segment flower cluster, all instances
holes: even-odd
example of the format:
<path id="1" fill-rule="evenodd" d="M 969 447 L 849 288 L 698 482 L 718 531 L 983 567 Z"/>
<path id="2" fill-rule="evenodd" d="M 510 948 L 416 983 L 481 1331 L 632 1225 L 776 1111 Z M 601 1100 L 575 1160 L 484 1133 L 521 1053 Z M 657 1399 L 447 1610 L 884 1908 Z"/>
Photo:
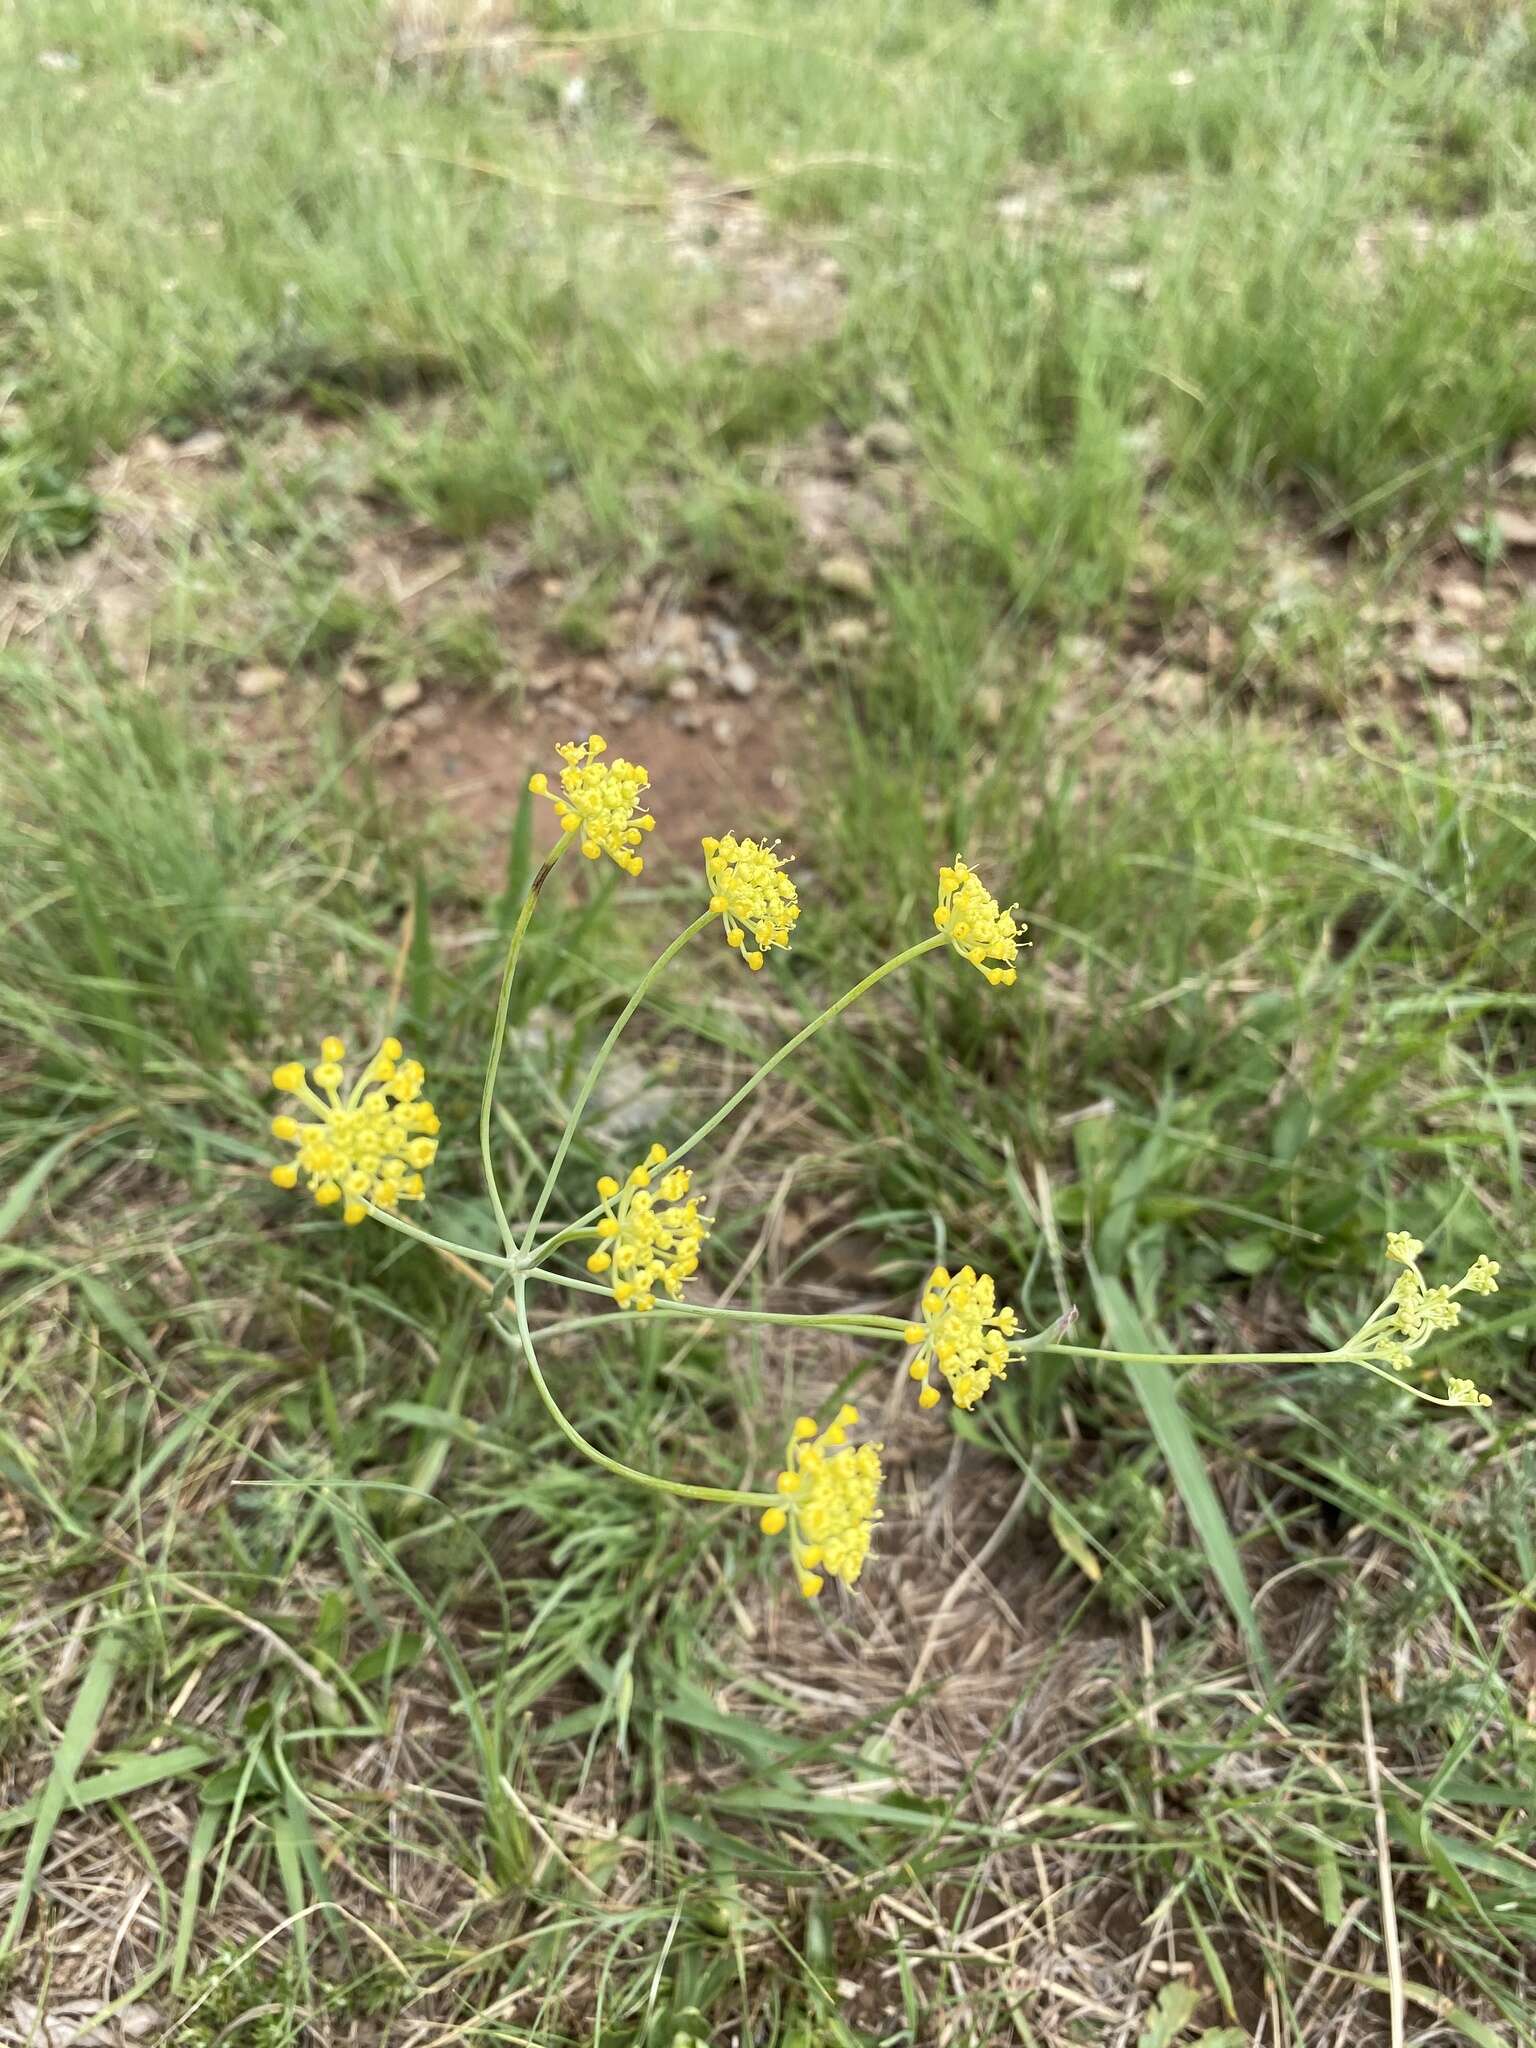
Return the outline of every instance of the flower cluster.
<path id="1" fill-rule="evenodd" d="M 918 1403 L 925 1409 L 936 1405 L 942 1396 L 928 1375 L 935 1364 L 949 1385 L 956 1407 L 972 1410 L 993 1381 L 1005 1378 L 1009 1343 L 1018 1330 L 1017 1319 L 1011 1306 L 997 1309 L 994 1278 L 967 1265 L 953 1276 L 943 1267 L 934 1268 L 922 1300 L 923 1323 L 910 1325 L 905 1332 L 907 1342 L 919 1346 L 909 1368 L 911 1377 L 922 1385 Z"/>
<path id="2" fill-rule="evenodd" d="M 596 1183 L 604 1212 L 596 1227 L 602 1244 L 586 1261 L 590 1273 L 610 1275 L 613 1295 L 620 1307 L 640 1311 L 652 1309 L 658 1285 L 674 1301 L 681 1298 L 684 1282 L 697 1270 L 699 1249 L 708 1232 L 708 1218 L 701 1213 L 697 1198 L 690 1197 L 691 1171 L 675 1165 L 653 1186 L 653 1170 L 667 1159 L 666 1147 L 653 1143 L 644 1162 L 632 1169 L 622 1186 L 614 1176 L 604 1175 Z"/>
<path id="3" fill-rule="evenodd" d="M 276 1116 L 271 1131 L 295 1153 L 270 1173 L 277 1186 L 293 1189 L 302 1177 L 321 1206 L 340 1205 L 348 1225 L 371 1213 L 438 1248 L 456 1266 L 471 1258 L 501 1269 L 500 1282 L 488 1286 L 493 1329 L 521 1347 L 539 1394 L 568 1439 L 603 1469 L 662 1492 L 751 1508 L 770 1538 L 786 1534 L 799 1592 L 814 1599 L 831 1579 L 854 1587 L 870 1553 L 883 1480 L 880 1445 L 849 1440 L 859 1412 L 845 1403 L 825 1429 L 807 1415 L 795 1421 L 772 1493 L 696 1485 L 623 1466 L 587 1442 L 558 1403 L 539 1366 L 523 1291 L 527 1277 L 599 1293 L 609 1289 L 621 1311 L 714 1314 L 678 1307 L 711 1228 L 686 1166 L 676 1163 L 799 1044 L 889 973 L 927 953 L 950 949 L 994 986 L 1014 984 L 1025 927 L 990 894 L 975 871 L 959 859 L 940 870 L 935 935 L 897 953 L 830 1005 L 757 1069 L 726 1105 L 672 1152 L 657 1142 L 625 1176 L 597 1179 L 598 1208 L 535 1242 L 575 1130 L 569 1120 L 520 1247 L 495 1182 L 491 1129 L 501 1037 L 520 947 L 551 863 L 535 879 L 510 938 L 498 1002 L 498 1030 L 482 1095 L 481 1153 L 503 1246 L 501 1255 L 450 1242 L 389 1213 L 425 1195 L 423 1175 L 437 1153 L 438 1118 L 423 1094 L 425 1071 L 389 1037 L 347 1092 L 342 1041 L 327 1036 L 312 1068 L 291 1060 L 271 1076 L 301 1113 Z M 1037 1348 L 1059 1355 L 1126 1356 L 1038 1338 L 1022 1340 L 1014 1308 L 999 1304 L 994 1278 L 968 1266 L 933 1269 L 922 1294 L 920 1318 L 772 1314 L 767 1320 L 906 1340 L 922 1409 L 936 1408 L 946 1383 L 956 1408 L 972 1411 L 1014 1360 Z M 709 909 L 666 948 L 639 984 L 619 1023 L 634 1012 L 654 976 L 711 917 L 722 919 L 727 943 L 756 971 L 772 948 L 788 947 L 799 918 L 798 893 L 776 844 L 730 833 L 702 840 Z M 1357 1364 L 1381 1376 L 1411 1368 L 1423 1346 L 1461 1321 L 1461 1297 L 1497 1293 L 1499 1266 L 1480 1255 L 1455 1286 L 1427 1284 L 1420 1267 L 1423 1242 L 1399 1230 L 1387 1237 L 1387 1257 L 1400 1269 L 1389 1291 L 1346 1344 L 1306 1359 Z M 554 803 L 565 839 L 594 861 L 605 854 L 630 876 L 642 872 L 639 848 L 655 821 L 642 807 L 650 778 L 645 768 L 608 754 L 601 735 L 560 745 L 558 789 L 540 772 L 528 786 Z M 551 1263 L 576 1242 L 595 1241 L 585 1265 L 604 1285 L 594 1289 Z M 1469 1377 L 1447 1377 L 1442 1405 L 1491 1406 Z M 585 1106 L 619 1034 L 616 1026 L 576 1099 Z M 510 1291 L 516 1332 L 494 1316 Z M 1272 1354 L 1224 1354 L 1230 1362 Z"/>
<path id="4" fill-rule="evenodd" d="M 610 763 L 600 759 L 607 749 L 607 741 L 594 733 L 585 743 L 566 742 L 555 749 L 567 764 L 560 774 L 560 794 L 552 793 L 547 776 L 540 772 L 531 777 L 529 787 L 534 794 L 551 796 L 564 833 L 580 833 L 581 850 L 586 857 L 596 860 L 604 852 L 632 877 L 641 873 L 644 863 L 636 851 L 644 834 L 654 829 L 654 818 L 638 807 L 650 781 L 647 770 L 616 756 Z"/>
<path id="5" fill-rule="evenodd" d="M 728 945 L 740 950 L 749 970 L 762 969 L 765 951 L 775 946 L 787 947 L 799 913 L 798 894 L 774 845 L 727 833 L 723 838 L 705 837 L 702 841 L 711 912 L 723 918 Z"/>
<path id="6" fill-rule="evenodd" d="M 297 1148 L 297 1159 L 274 1166 L 270 1179 L 280 1188 L 293 1189 L 302 1174 L 316 1201 L 325 1207 L 342 1201 L 344 1223 L 361 1223 L 370 1204 L 389 1211 L 403 1200 L 420 1200 L 425 1192 L 422 1172 L 436 1157 L 439 1119 L 422 1093 L 426 1075 L 419 1062 L 403 1059 L 400 1041 L 388 1037 L 343 1100 L 345 1046 L 339 1038 L 324 1039 L 320 1059 L 307 1074 L 302 1062 L 288 1062 L 273 1070 L 272 1086 L 297 1098 L 318 1120 L 305 1122 L 288 1113 L 272 1119 L 272 1136 Z"/>
<path id="7" fill-rule="evenodd" d="M 767 1509 L 761 1516 L 761 1529 L 771 1537 L 787 1531 L 801 1594 L 812 1599 L 822 1591 L 827 1575 L 851 1586 L 856 1582 L 870 1549 L 873 1526 L 881 1517 L 878 1501 L 883 1477 L 878 1444 L 850 1445 L 846 1432 L 859 1421 L 855 1407 L 844 1403 L 832 1425 L 818 1434 L 815 1421 L 802 1415 L 796 1422 L 775 1487 L 784 1505 Z"/>
<path id="8" fill-rule="evenodd" d="M 1479 1391 L 1474 1381 L 1464 1377 L 1450 1377 L 1447 1382 L 1446 1399 L 1456 1405 L 1488 1407 L 1492 1405 L 1491 1397 Z"/>
<path id="9" fill-rule="evenodd" d="M 990 985 L 1012 985 L 1017 977 L 1015 963 L 1019 950 L 1020 934 L 1028 928 L 1017 922 L 1011 909 L 1005 912 L 963 860 L 957 858 L 954 865 L 941 868 L 939 898 L 932 917 L 935 925 L 961 957 L 984 974 Z"/>
<path id="10" fill-rule="evenodd" d="M 1386 1237 L 1386 1257 L 1403 1268 L 1385 1299 L 1345 1349 L 1359 1358 L 1382 1361 L 1398 1371 L 1409 1369 L 1417 1352 L 1437 1333 L 1455 1328 L 1461 1320 L 1461 1294 L 1488 1295 L 1497 1292 L 1498 1263 L 1480 1254 L 1457 1285 L 1428 1287 L 1418 1264 L 1424 1243 L 1405 1232 L 1392 1232 Z M 1491 1402 L 1469 1378 L 1449 1378 L 1445 1398 L 1458 1405 L 1490 1406 Z"/>

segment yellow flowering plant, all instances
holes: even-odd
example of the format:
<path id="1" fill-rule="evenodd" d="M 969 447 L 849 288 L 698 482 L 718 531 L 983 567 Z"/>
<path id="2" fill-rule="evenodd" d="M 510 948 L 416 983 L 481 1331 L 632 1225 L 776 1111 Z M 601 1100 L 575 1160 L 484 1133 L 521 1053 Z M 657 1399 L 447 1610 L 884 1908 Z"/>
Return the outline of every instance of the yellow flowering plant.
<path id="1" fill-rule="evenodd" d="M 764 1492 L 704 1485 L 625 1466 L 589 1442 L 561 1406 L 542 1371 L 527 1296 L 537 1285 L 612 1298 L 611 1314 L 689 1317 L 831 1331 L 872 1346 L 904 1347 L 920 1409 L 938 1407 L 946 1387 L 956 1409 L 972 1411 L 1011 1366 L 1046 1355 L 1124 1365 L 1302 1363 L 1360 1367 L 1441 1406 L 1488 1406 L 1470 1378 L 1451 1377 L 1438 1395 L 1408 1376 L 1433 1336 L 1458 1324 L 1462 1296 L 1497 1292 L 1498 1264 L 1481 1256 L 1454 1287 L 1428 1285 L 1419 1263 L 1424 1245 L 1401 1231 L 1387 1237 L 1387 1258 L 1402 1269 L 1385 1297 L 1349 1340 L 1329 1351 L 1276 1353 L 1134 1353 L 1064 1342 L 1064 1325 L 1029 1336 L 989 1275 L 968 1264 L 932 1269 L 913 1319 L 862 1312 L 805 1315 L 691 1302 L 685 1297 L 709 1238 L 711 1218 L 686 1160 L 785 1060 L 882 981 L 933 953 L 950 952 L 997 990 L 1014 985 L 1026 927 L 990 894 L 978 873 L 960 858 L 938 871 L 932 932 L 877 966 L 786 1040 L 691 1133 L 597 1179 L 595 1206 L 561 1225 L 544 1221 L 566 1159 L 604 1067 L 651 986 L 692 940 L 719 919 L 727 945 L 756 971 L 771 949 L 789 947 L 800 913 L 797 888 L 776 845 L 729 833 L 703 838 L 705 906 L 659 953 L 621 1009 L 578 1090 L 520 1237 L 509 1220 L 496 1173 L 491 1127 L 514 978 L 531 920 L 562 855 L 575 844 L 592 861 L 606 856 L 630 877 L 642 871 L 650 775 L 595 736 L 560 746 L 557 785 L 535 773 L 528 787 L 554 803 L 562 836 L 530 881 L 505 956 L 478 1121 L 480 1162 L 502 1249 L 492 1252 L 447 1240 L 405 1216 L 400 1205 L 422 1203 L 440 1132 L 421 1064 L 388 1036 L 348 1085 L 343 1041 L 327 1036 L 313 1066 L 291 1059 L 273 1070 L 272 1086 L 292 1103 L 272 1120 L 273 1138 L 294 1150 L 270 1171 L 278 1188 L 304 1188 L 351 1226 L 369 1218 L 431 1246 L 486 1287 L 491 1327 L 522 1358 L 548 1411 L 572 1448 L 608 1474 L 669 1495 L 756 1511 L 765 1535 L 786 1538 L 794 1580 L 806 1598 L 820 1595 L 829 1577 L 853 1587 L 868 1559 L 881 1513 L 881 1446 L 854 1438 L 859 1411 L 841 1397 L 830 1422 L 802 1414 L 790 1426 L 782 1466 Z"/>

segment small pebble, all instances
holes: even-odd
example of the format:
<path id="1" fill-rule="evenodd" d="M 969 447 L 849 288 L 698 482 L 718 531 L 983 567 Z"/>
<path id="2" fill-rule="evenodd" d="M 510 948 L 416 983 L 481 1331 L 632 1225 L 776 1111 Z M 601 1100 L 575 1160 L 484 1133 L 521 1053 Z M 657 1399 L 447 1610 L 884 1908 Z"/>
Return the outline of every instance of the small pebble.
<path id="1" fill-rule="evenodd" d="M 421 683 L 417 677 L 410 676 L 401 678 L 385 687 L 380 694 L 380 702 L 384 710 L 391 715 L 399 714 L 409 709 L 421 700 L 423 692 Z"/>
<path id="2" fill-rule="evenodd" d="M 916 440 L 912 431 L 900 420 L 887 419 L 873 422 L 861 437 L 861 449 L 875 460 L 893 462 L 907 459 L 915 450 Z"/>
<path id="3" fill-rule="evenodd" d="M 866 601 L 872 600 L 875 594 L 874 580 L 868 565 L 858 557 L 850 555 L 834 555 L 823 559 L 818 566 L 817 574 L 823 585 L 843 595 Z"/>
<path id="4" fill-rule="evenodd" d="M 236 693 L 243 699 L 255 700 L 273 693 L 284 686 L 287 680 L 287 671 L 271 666 L 253 666 L 240 671 L 235 678 Z"/>

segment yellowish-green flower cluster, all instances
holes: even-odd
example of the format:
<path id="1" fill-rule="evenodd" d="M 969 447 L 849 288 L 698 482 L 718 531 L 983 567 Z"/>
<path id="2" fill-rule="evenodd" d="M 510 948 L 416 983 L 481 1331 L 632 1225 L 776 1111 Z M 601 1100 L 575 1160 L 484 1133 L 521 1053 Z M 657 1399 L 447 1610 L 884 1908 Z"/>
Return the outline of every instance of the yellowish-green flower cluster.
<path id="1" fill-rule="evenodd" d="M 761 1517 L 762 1530 L 774 1537 L 787 1529 L 800 1592 L 809 1599 L 818 1596 L 828 1575 L 851 1586 L 856 1582 L 870 1549 L 873 1526 L 881 1517 L 878 1501 L 883 1477 L 878 1444 L 850 1445 L 846 1431 L 858 1423 L 858 1410 L 845 1403 L 832 1424 L 819 1434 L 813 1418 L 802 1416 L 796 1422 L 775 1487 L 784 1504 L 766 1510 Z"/>
<path id="2" fill-rule="evenodd" d="M 1447 1382 L 1446 1397 L 1452 1404 L 1488 1407 L 1492 1405 L 1491 1397 L 1479 1391 L 1474 1381 L 1464 1377 L 1450 1377 Z"/>
<path id="3" fill-rule="evenodd" d="M 953 1276 L 943 1267 L 934 1268 L 922 1300 L 923 1323 L 910 1325 L 905 1332 L 907 1342 L 919 1346 L 909 1368 L 912 1379 L 921 1383 L 919 1405 L 929 1409 L 940 1401 L 940 1390 L 930 1381 L 930 1370 L 935 1364 L 949 1384 L 955 1405 L 966 1411 L 974 1408 L 992 1382 L 1005 1378 L 1009 1340 L 1017 1334 L 1017 1319 L 1011 1306 L 997 1309 L 994 1278 L 967 1265 Z"/>
<path id="4" fill-rule="evenodd" d="M 602 1244 L 585 1262 L 594 1275 L 611 1275 L 612 1294 L 620 1307 L 642 1312 L 653 1307 L 656 1287 L 660 1286 L 673 1301 L 681 1299 L 684 1282 L 697 1270 L 700 1245 L 708 1235 L 709 1219 L 700 1212 L 698 1199 L 688 1196 L 692 1177 L 689 1169 L 675 1165 L 653 1186 L 653 1170 L 667 1159 L 666 1147 L 653 1143 L 644 1162 L 633 1169 L 622 1185 L 611 1175 L 600 1176 L 596 1185 L 604 1212 L 596 1227 Z"/>
<path id="5" fill-rule="evenodd" d="M 955 864 L 941 868 L 939 899 L 933 915 L 934 924 L 960 956 L 983 973 L 991 985 L 1012 985 L 1017 979 L 1016 965 L 1020 936 L 1028 927 L 1018 923 L 1011 910 L 1004 911 L 965 862 L 957 858 Z"/>
<path id="6" fill-rule="evenodd" d="M 424 1196 L 423 1171 L 436 1157 L 439 1119 L 422 1093 L 426 1073 L 416 1060 L 403 1060 L 400 1041 L 388 1037 L 343 1099 L 345 1046 L 338 1037 L 324 1039 L 320 1059 L 307 1074 L 302 1062 L 288 1062 L 273 1070 L 272 1085 L 314 1111 L 317 1121 L 302 1121 L 287 1113 L 272 1119 L 273 1137 L 297 1147 L 297 1159 L 274 1166 L 270 1179 L 280 1188 L 293 1189 L 302 1175 L 319 1205 L 343 1204 L 343 1221 L 350 1226 L 362 1222 L 369 1203 L 386 1210 Z"/>
<path id="7" fill-rule="evenodd" d="M 723 838 L 705 837 L 702 841 L 707 882 L 711 892 L 709 910 L 723 918 L 728 945 L 740 950 L 749 970 L 762 969 L 765 952 L 775 946 L 787 947 L 800 911 L 797 892 L 774 845 L 727 833 Z"/>
<path id="8" fill-rule="evenodd" d="M 647 770 L 620 757 L 604 762 L 607 741 L 594 733 L 585 743 L 567 742 L 555 748 L 567 765 L 560 773 L 560 794 L 551 791 L 547 775 L 536 773 L 528 783 L 532 793 L 549 796 L 555 805 L 563 832 L 580 835 L 581 851 L 592 860 L 605 853 L 632 877 L 642 872 L 643 861 L 635 850 L 654 825 L 654 818 L 639 807 L 650 781 Z"/>
<path id="9" fill-rule="evenodd" d="M 1461 1318 L 1461 1294 L 1488 1295 L 1497 1292 L 1498 1263 L 1480 1254 L 1457 1285 L 1428 1287 L 1418 1264 L 1424 1243 L 1406 1232 L 1392 1232 L 1386 1239 L 1387 1258 L 1403 1267 L 1389 1294 L 1346 1349 L 1359 1357 L 1380 1360 L 1399 1372 L 1409 1369 L 1417 1352 L 1436 1334 L 1457 1327 Z M 1491 1406 L 1491 1401 L 1469 1378 L 1449 1378 L 1445 1398 L 1458 1405 Z"/>

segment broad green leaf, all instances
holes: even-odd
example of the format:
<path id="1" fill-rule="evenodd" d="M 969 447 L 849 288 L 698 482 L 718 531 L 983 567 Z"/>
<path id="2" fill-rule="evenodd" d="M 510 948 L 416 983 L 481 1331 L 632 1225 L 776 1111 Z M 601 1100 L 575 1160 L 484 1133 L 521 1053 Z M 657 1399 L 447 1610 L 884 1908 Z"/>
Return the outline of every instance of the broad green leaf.
<path id="1" fill-rule="evenodd" d="M 1226 1241 L 1222 1248 L 1223 1261 L 1231 1271 L 1250 1277 L 1261 1273 L 1274 1263 L 1277 1253 L 1274 1239 L 1270 1234 L 1254 1231 Z"/>
<path id="2" fill-rule="evenodd" d="M 1171 1982 L 1162 1987 L 1148 2024 L 1139 2037 L 1138 2048 L 1171 2048 L 1191 2021 L 1199 2003 L 1199 1996 L 1187 1983 Z"/>
<path id="3" fill-rule="evenodd" d="M 1102 1580 L 1102 1567 L 1098 1558 L 1078 1527 L 1053 1506 L 1049 1511 L 1048 1520 L 1052 1535 L 1063 1552 L 1084 1574 L 1092 1583 L 1097 1584 Z"/>
<path id="4" fill-rule="evenodd" d="M 1341 1872 L 1336 1854 L 1330 1844 L 1319 1843 L 1316 1850 L 1320 1916 L 1331 1931 L 1341 1924 L 1343 1913 L 1343 1901 Z"/>
<path id="5" fill-rule="evenodd" d="M 533 869 L 532 849 L 533 803 L 530 792 L 525 788 L 521 794 L 508 844 L 505 887 L 497 908 L 498 921 L 508 933 L 516 921 Z"/>
<path id="6" fill-rule="evenodd" d="M 1312 1123 L 1312 1106 L 1306 1095 L 1298 1090 L 1288 1095 L 1275 1118 L 1271 1133 L 1271 1154 L 1278 1164 L 1287 1165 L 1294 1161 L 1305 1145 Z"/>
<path id="7" fill-rule="evenodd" d="M 361 1687 L 371 1684 L 382 1677 L 406 1672 L 418 1662 L 425 1646 L 425 1639 L 421 1634 L 399 1629 L 385 1642 L 375 1646 L 361 1656 L 353 1666 L 350 1675 L 354 1684 Z"/>

